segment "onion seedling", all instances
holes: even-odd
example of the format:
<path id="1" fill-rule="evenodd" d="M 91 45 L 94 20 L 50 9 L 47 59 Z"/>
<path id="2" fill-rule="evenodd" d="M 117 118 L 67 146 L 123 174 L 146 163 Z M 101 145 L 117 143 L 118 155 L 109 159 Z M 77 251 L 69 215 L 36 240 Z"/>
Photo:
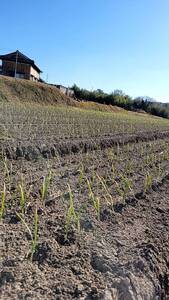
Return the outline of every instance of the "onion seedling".
<path id="1" fill-rule="evenodd" d="M 6 186 L 4 182 L 3 191 L 1 193 L 1 200 L 0 215 L 0 220 L 1 220 L 4 214 L 5 209 L 6 195 Z"/>

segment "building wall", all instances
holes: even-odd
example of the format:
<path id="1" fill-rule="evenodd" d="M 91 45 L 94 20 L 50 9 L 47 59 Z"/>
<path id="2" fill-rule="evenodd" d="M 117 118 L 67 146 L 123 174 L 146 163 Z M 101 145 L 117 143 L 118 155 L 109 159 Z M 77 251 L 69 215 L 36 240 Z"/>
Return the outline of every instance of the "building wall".
<path id="1" fill-rule="evenodd" d="M 61 92 L 65 94 L 66 94 L 67 90 L 67 88 L 63 86 L 60 86 L 58 87 Z"/>
<path id="2" fill-rule="evenodd" d="M 70 97 L 75 98 L 75 94 L 73 89 L 65 87 L 61 85 L 51 84 L 47 84 L 49 85 L 57 87 L 62 93 Z"/>
<path id="3" fill-rule="evenodd" d="M 39 82 L 40 76 L 40 75 L 31 65 L 30 70 L 30 79 L 33 80 L 38 80 Z"/>
<path id="4" fill-rule="evenodd" d="M 38 81 L 40 79 L 40 75 L 33 67 L 28 64 L 20 63 L 18 61 L 17 66 L 17 74 L 20 73 L 21 75 L 20 79 L 21 78 L 23 78 L 25 79 Z M 16 64 L 15 62 L 7 61 L 3 61 L 2 64 L 2 74 L 6 76 L 9 76 L 14 77 L 15 75 L 15 70 Z M 18 78 L 20 77 L 18 76 L 17 76 Z"/>
<path id="5" fill-rule="evenodd" d="M 3 61 L 2 64 L 2 71 L 3 75 L 10 76 L 14 77 L 15 73 L 16 62 L 15 64 L 15 62 L 7 61 Z M 30 79 L 30 65 L 27 64 L 17 63 L 17 73 L 21 73 L 24 74 L 24 79 Z"/>
<path id="6" fill-rule="evenodd" d="M 64 94 L 70 97 L 74 97 L 74 91 L 72 89 L 65 87 L 61 85 L 56 85 L 57 88 Z"/>
<path id="7" fill-rule="evenodd" d="M 73 98 L 75 96 L 74 92 L 75 91 L 69 88 L 67 88 L 67 94 L 68 96 Z"/>

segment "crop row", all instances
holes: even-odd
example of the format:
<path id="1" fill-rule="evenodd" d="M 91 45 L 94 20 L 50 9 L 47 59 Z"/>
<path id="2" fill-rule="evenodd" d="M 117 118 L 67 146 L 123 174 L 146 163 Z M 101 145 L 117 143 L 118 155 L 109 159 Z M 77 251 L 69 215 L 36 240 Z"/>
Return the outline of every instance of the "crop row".
<path id="1" fill-rule="evenodd" d="M 32 141 L 41 139 L 46 140 L 55 138 L 56 139 L 64 139 L 91 138 L 116 135 L 121 134 L 141 133 L 149 131 L 164 131 L 169 129 L 169 121 L 165 119 L 153 117 L 142 114 L 127 112 L 112 113 L 104 112 L 83 110 L 71 107 L 53 106 L 42 106 L 33 104 L 27 104 L 9 103 L 11 104 L 1 103 L 0 126 L 0 135 L 1 139 L 16 140 L 23 141 L 28 140 Z"/>
<path id="2" fill-rule="evenodd" d="M 99 223 L 102 219 L 102 213 L 107 207 L 112 213 L 128 203 L 128 199 L 135 198 L 138 193 L 146 194 L 156 183 L 160 182 L 167 173 L 169 162 L 169 140 L 159 140 L 157 141 L 128 144 L 124 146 L 116 146 L 103 151 L 99 150 L 88 153 L 76 155 L 72 155 L 62 158 L 58 156 L 50 160 L 42 160 L 35 162 L 26 162 L 23 160 L 11 161 L 4 157 L 1 163 L 1 192 L 0 219 L 2 223 L 10 221 L 11 216 L 17 218 L 18 222 L 21 222 L 31 238 L 31 250 L 29 255 L 32 260 L 38 244 L 38 239 L 43 239 L 42 234 L 39 238 L 40 224 L 42 216 L 48 219 L 50 216 L 50 205 L 56 205 L 55 210 L 59 205 L 59 210 L 63 220 L 63 238 L 66 243 L 70 231 L 73 226 L 78 232 L 82 230 L 81 225 L 82 221 L 86 216 L 91 214 L 97 218 Z"/>

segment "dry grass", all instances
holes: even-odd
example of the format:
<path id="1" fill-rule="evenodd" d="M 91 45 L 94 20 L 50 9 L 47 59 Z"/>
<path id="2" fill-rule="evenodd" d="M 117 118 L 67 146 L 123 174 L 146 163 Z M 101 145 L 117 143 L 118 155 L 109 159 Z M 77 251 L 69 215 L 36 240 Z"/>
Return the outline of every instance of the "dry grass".
<path id="1" fill-rule="evenodd" d="M 117 106 L 107 105 L 97 103 L 93 102 L 77 101 L 65 95 L 58 90 L 55 86 L 51 86 L 46 84 L 32 82 L 27 80 L 10 78 L 11 77 L 0 76 L 0 102 L 24 102 L 32 103 L 32 102 L 43 105 L 49 105 L 62 104 L 75 107 L 82 109 L 88 110 L 92 110 L 106 112 L 124 113 L 129 114 L 148 116 L 148 114 L 142 111 L 138 112 L 129 112 L 124 109 Z"/>
<path id="2" fill-rule="evenodd" d="M 62 104 L 73 105 L 74 100 L 71 99 L 65 95 L 60 92 L 56 87 L 47 85 L 42 83 L 37 83 L 30 81 L 27 80 L 10 78 L 11 77 L 0 76 L 0 100 L 2 101 L 4 100 L 10 102 L 16 101 L 19 102 L 31 102 L 43 104 Z"/>

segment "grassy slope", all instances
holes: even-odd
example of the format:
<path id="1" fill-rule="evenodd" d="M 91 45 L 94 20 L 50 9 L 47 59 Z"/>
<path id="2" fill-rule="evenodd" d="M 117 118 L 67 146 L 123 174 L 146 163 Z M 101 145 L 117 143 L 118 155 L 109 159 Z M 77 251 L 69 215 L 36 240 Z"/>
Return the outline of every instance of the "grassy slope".
<path id="1" fill-rule="evenodd" d="M 0 99 L 3 100 L 10 102 L 10 101 L 33 102 L 44 104 L 54 104 L 56 103 L 61 104 L 65 103 L 66 104 L 73 105 L 73 100 L 66 96 L 61 93 L 60 92 L 57 88 L 40 83 L 35 83 L 30 81 L 11 78 L 9 77 L 0 76 Z"/>
<path id="2" fill-rule="evenodd" d="M 42 83 L 37 83 L 25 80 L 16 79 L 10 77 L 0 76 L 0 101 L 5 101 L 9 102 L 13 101 L 22 102 L 33 102 L 41 104 L 64 104 L 77 107 L 78 108 L 93 110 L 113 112 L 125 112 L 127 111 L 119 107 L 109 105 L 105 105 L 92 102 L 82 102 L 76 101 L 68 97 L 59 91 L 56 87 L 47 85 Z"/>
<path id="3" fill-rule="evenodd" d="M 57 104 L 73 106 L 82 109 L 93 110 L 107 112 L 126 113 L 130 115 L 137 115 L 145 117 L 157 118 L 156 117 L 148 114 L 143 111 L 137 112 L 131 112 L 117 106 L 106 105 L 93 102 L 77 101 L 65 95 L 58 90 L 55 86 L 51 86 L 46 84 L 32 82 L 27 80 L 10 78 L 11 77 L 0 76 L 0 101 L 5 102 L 15 102 L 13 101 L 20 102 L 33 102 L 39 104 L 44 104 L 53 105 Z"/>

